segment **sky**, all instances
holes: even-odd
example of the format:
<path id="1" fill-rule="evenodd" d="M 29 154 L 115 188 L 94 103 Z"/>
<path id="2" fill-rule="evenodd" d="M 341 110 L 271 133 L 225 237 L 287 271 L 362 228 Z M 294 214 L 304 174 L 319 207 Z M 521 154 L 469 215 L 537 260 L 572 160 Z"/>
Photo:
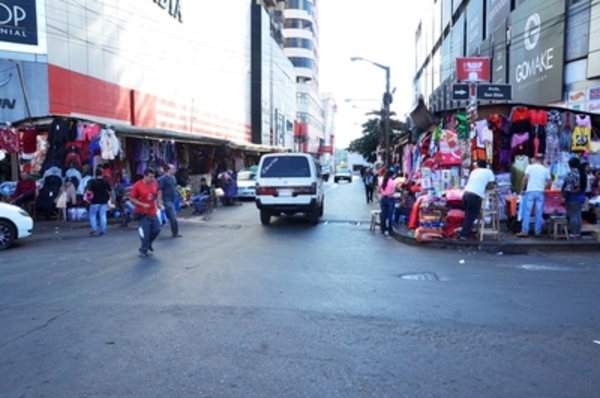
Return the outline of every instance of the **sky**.
<path id="1" fill-rule="evenodd" d="M 332 93 L 338 105 L 336 117 L 335 146 L 343 149 L 354 139 L 358 138 L 362 135 L 361 126 L 369 117 L 364 114 L 371 110 L 380 110 L 385 89 L 385 71 L 367 62 L 361 61 L 352 62 L 349 58 L 358 56 L 391 68 L 390 78 L 391 88 L 396 88 L 391 109 L 401 121 L 413 105 L 412 79 L 415 71 L 415 56 L 414 43 L 415 33 L 421 14 L 421 0 L 372 0 L 366 1 L 344 0 L 320 0 L 318 4 L 319 10 L 319 49 L 320 91 Z M 346 98 L 354 101 L 345 102 Z"/>

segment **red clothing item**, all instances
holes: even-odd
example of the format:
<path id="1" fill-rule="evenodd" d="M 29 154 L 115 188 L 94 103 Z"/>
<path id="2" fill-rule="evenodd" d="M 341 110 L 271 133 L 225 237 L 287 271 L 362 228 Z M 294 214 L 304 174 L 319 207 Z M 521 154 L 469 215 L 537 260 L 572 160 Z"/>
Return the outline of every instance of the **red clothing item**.
<path id="1" fill-rule="evenodd" d="M 149 216 L 156 216 L 157 212 L 156 201 L 158 197 L 158 193 L 159 189 L 158 184 L 155 180 L 150 184 L 146 184 L 142 179 L 133 185 L 130 192 L 130 198 L 133 198 L 143 203 L 150 205 L 148 208 L 140 207 L 142 206 L 135 205 L 135 213 L 142 214 Z"/>
<path id="2" fill-rule="evenodd" d="M 26 180 L 19 180 L 17 183 L 15 191 L 13 195 L 15 199 L 24 194 L 33 193 L 35 194 L 36 188 L 36 182 L 33 180 L 30 179 Z"/>
<path id="3" fill-rule="evenodd" d="M 548 120 L 547 113 L 546 111 L 542 110 L 537 110 L 533 109 L 531 110 L 530 111 L 530 123 L 534 125 L 545 126 L 546 126 Z"/>
<path id="4" fill-rule="evenodd" d="M 513 108 L 511 116 L 511 122 L 515 122 L 527 120 L 530 120 L 530 113 L 528 109 L 528 108 L 522 106 L 518 106 L 514 108 Z"/>

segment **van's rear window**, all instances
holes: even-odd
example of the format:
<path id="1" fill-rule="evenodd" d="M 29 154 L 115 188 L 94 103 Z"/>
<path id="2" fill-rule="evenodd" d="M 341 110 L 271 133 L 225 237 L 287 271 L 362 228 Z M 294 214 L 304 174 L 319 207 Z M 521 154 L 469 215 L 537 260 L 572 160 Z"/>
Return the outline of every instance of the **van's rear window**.
<path id="1" fill-rule="evenodd" d="M 284 156 L 282 157 L 270 157 L 265 160 L 262 167 L 260 176 L 268 178 L 271 177 L 275 178 L 280 177 L 310 177 L 310 167 L 307 158 L 299 156 L 298 157 L 290 156 Z"/>

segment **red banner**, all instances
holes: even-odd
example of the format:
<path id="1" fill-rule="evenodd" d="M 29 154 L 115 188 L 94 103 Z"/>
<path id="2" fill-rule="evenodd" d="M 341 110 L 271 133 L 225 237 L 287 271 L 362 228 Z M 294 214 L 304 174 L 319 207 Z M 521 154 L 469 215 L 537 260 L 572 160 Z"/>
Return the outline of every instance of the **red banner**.
<path id="1" fill-rule="evenodd" d="M 461 58 L 456 58 L 456 65 L 457 81 L 462 82 L 489 82 L 491 77 L 490 58 L 486 57 L 463 57 Z"/>

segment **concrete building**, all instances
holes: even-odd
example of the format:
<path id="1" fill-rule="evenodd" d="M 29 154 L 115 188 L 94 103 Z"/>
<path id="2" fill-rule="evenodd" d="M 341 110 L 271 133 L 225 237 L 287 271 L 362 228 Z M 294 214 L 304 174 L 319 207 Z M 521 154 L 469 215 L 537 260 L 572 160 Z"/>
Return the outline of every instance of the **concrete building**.
<path id="1" fill-rule="evenodd" d="M 174 0 L 75 0 L 67 2 L 60 0 L 3 0 L 0 4 L 0 122 L 8 122 L 34 116 L 56 114 L 114 122 L 118 124 L 161 129 L 229 140 L 236 142 L 293 147 L 293 123 L 295 119 L 295 69 L 282 50 L 283 7 L 279 9 L 278 23 L 272 23 L 277 15 L 271 8 L 278 2 L 265 2 L 258 7 L 264 18 L 259 42 L 263 45 L 264 57 L 260 58 L 263 86 L 261 92 L 264 96 L 259 104 L 265 116 L 261 123 L 260 135 L 254 135 L 252 119 L 252 7 L 254 2 L 246 0 L 232 0 L 211 2 Z"/>
<path id="2" fill-rule="evenodd" d="M 464 107 L 466 102 L 452 100 L 452 85 L 456 80 L 455 61 L 457 57 L 472 56 L 491 58 L 491 79 L 493 83 L 511 84 L 514 102 L 541 106 L 551 104 L 594 113 L 600 113 L 600 18 L 600 3 L 590 0 L 430 0 L 415 34 L 416 47 L 414 89 L 415 99 L 422 95 L 431 110 L 438 111 Z"/>
<path id="3" fill-rule="evenodd" d="M 319 93 L 319 42 L 318 5 L 317 0 L 286 0 L 284 13 L 285 19 L 283 34 L 285 38 L 285 52 L 295 68 L 297 77 L 296 84 L 297 108 L 296 121 L 294 129 L 295 139 L 295 150 L 311 153 L 317 156 L 326 139 L 325 134 L 323 105 Z"/>

